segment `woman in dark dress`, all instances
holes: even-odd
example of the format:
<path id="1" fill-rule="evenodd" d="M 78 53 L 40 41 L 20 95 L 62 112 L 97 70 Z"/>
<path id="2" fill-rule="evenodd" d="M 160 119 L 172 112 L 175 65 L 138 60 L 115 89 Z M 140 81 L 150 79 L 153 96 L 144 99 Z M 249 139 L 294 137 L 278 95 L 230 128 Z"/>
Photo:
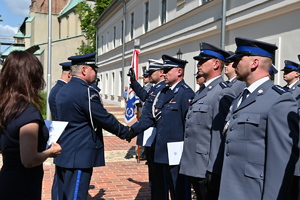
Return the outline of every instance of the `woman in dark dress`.
<path id="1" fill-rule="evenodd" d="M 40 200 L 41 196 L 43 173 L 43 162 L 49 157 L 55 157 L 60 154 L 61 148 L 59 144 L 53 143 L 49 149 L 45 150 L 46 144 L 49 134 L 41 114 L 38 109 L 42 107 L 42 97 L 38 94 L 45 84 L 43 77 L 43 67 L 39 60 L 34 55 L 24 51 L 12 51 L 4 63 L 0 75 L 0 143 L 3 160 L 3 165 L 0 174 L 0 200 Z"/>

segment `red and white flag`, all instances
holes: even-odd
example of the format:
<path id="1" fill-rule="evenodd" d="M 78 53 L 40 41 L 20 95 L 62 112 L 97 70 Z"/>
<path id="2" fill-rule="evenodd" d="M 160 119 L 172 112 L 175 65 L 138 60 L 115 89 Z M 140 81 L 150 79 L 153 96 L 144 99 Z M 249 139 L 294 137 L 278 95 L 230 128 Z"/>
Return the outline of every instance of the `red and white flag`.
<path id="1" fill-rule="evenodd" d="M 128 91 L 126 108 L 125 115 L 125 122 L 128 123 L 132 121 L 136 116 L 135 117 L 134 107 L 135 109 L 135 104 L 139 102 L 139 98 L 135 95 L 135 92 L 131 89 L 133 88 L 129 87 Z M 136 80 L 138 80 L 138 66 L 139 60 L 138 55 L 140 52 L 140 50 L 138 49 L 133 49 L 133 53 L 132 57 L 131 66 L 134 70 L 135 74 Z M 130 79 L 128 81 L 130 84 Z"/>

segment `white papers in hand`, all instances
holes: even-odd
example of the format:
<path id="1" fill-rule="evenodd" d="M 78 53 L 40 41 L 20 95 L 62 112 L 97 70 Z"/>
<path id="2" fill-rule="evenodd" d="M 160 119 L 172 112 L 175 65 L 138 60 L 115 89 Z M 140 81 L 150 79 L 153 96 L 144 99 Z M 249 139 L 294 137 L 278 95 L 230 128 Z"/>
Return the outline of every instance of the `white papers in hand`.
<path id="1" fill-rule="evenodd" d="M 183 141 L 179 141 L 181 142 L 171 142 L 167 143 L 168 154 L 169 164 L 170 165 L 179 165 L 181 158 L 183 150 Z"/>
<path id="2" fill-rule="evenodd" d="M 49 138 L 46 145 L 46 149 L 48 149 L 52 142 L 56 143 L 64 130 L 68 123 L 69 122 L 60 121 L 56 121 L 44 120 L 47 128 L 48 128 L 49 132 Z"/>

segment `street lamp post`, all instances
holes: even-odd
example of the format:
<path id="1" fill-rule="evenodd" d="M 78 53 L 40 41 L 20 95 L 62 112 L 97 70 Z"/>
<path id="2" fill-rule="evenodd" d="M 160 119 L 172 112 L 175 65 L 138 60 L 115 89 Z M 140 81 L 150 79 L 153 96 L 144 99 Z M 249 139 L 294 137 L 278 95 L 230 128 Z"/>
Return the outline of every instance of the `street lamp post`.
<path id="1" fill-rule="evenodd" d="M 178 51 L 176 54 L 178 59 L 182 59 L 182 54 L 183 54 L 180 49 L 180 47 Z"/>

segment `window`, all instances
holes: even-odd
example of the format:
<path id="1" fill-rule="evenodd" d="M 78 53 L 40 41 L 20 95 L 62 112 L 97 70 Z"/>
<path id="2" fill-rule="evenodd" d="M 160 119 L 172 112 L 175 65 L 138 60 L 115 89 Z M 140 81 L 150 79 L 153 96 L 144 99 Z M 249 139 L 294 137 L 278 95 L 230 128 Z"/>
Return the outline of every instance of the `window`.
<path id="1" fill-rule="evenodd" d="M 109 38 L 110 40 L 109 36 L 109 32 L 107 32 L 106 37 L 106 51 L 110 50 L 109 49 Z"/>
<path id="2" fill-rule="evenodd" d="M 149 2 L 146 2 L 145 5 L 145 18 L 144 27 L 144 31 L 147 32 L 148 31 L 148 27 L 149 15 Z"/>
<path id="3" fill-rule="evenodd" d="M 131 13 L 131 28 L 130 35 L 131 39 L 133 39 L 134 25 L 134 13 Z"/>
<path id="4" fill-rule="evenodd" d="M 102 34 L 101 39 L 101 52 L 104 53 L 104 38 Z"/>
<path id="5" fill-rule="evenodd" d="M 161 24 L 167 23 L 166 22 L 166 0 L 162 0 L 162 5 L 161 20 Z"/>
<path id="6" fill-rule="evenodd" d="M 114 25 L 113 36 L 113 48 L 117 47 L 116 46 L 116 28 Z"/>
<path id="7" fill-rule="evenodd" d="M 124 40 L 123 42 L 124 38 L 123 39 L 124 31 L 124 22 L 122 19 L 121 24 L 121 44 L 123 44 Z"/>

